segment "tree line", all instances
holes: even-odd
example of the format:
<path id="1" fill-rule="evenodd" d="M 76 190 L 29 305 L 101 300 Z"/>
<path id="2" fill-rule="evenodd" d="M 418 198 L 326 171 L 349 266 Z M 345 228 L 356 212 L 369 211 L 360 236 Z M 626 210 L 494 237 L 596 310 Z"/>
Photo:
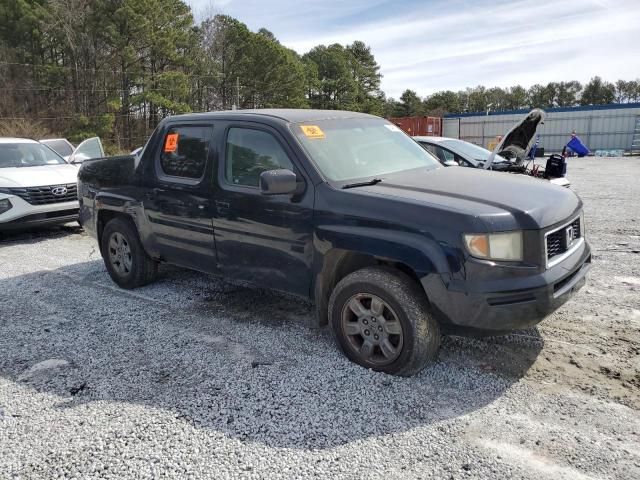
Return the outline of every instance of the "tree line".
<path id="1" fill-rule="evenodd" d="M 478 86 L 461 91 L 440 91 L 421 99 L 414 90 L 405 90 L 398 101 L 391 99 L 387 101 L 387 112 L 393 116 L 431 115 L 438 116 L 449 113 L 500 111 L 531 108 L 548 108 L 640 102 L 640 79 L 631 81 L 619 80 L 614 83 L 607 82 L 596 76 L 584 85 L 577 81 L 559 82 L 551 82 L 546 85 L 536 84 L 527 89 L 521 86 L 507 88 Z"/>
<path id="2" fill-rule="evenodd" d="M 75 141 L 98 134 L 113 151 L 142 145 L 162 117 L 171 114 L 239 108 L 313 108 L 354 110 L 388 117 L 466 111 L 498 110 L 534 106 L 548 106 L 640 100 L 639 81 L 619 82 L 613 85 L 596 78 L 584 86 L 575 81 L 506 89 L 478 87 L 459 92 L 443 91 L 422 99 L 412 90 L 405 91 L 399 99 L 387 98 L 380 88 L 380 68 L 369 47 L 359 40 L 347 45 L 319 45 L 302 55 L 282 45 L 269 30 L 262 28 L 255 32 L 238 20 L 226 15 L 211 15 L 197 23 L 189 6 L 181 0 L 13 0 L 0 3 L 0 135 L 45 136 L 63 136 Z"/>

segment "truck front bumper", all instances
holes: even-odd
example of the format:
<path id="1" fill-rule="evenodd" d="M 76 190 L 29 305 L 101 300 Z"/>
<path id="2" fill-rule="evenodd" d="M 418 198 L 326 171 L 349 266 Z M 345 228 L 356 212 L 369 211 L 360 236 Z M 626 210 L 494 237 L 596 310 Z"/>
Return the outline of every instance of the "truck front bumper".
<path id="1" fill-rule="evenodd" d="M 508 267 L 504 269 L 504 277 L 498 279 L 493 271 L 486 281 L 465 282 L 461 281 L 448 281 L 445 275 L 430 275 L 421 279 L 434 313 L 446 333 L 473 335 L 490 335 L 507 333 L 514 330 L 534 326 L 570 299 L 585 283 L 587 274 L 591 267 L 591 253 L 588 243 L 584 242 L 583 246 L 559 264 L 542 272 L 536 271 L 530 275 L 510 275 Z M 503 268 L 499 266 L 488 266 L 484 268 Z"/>

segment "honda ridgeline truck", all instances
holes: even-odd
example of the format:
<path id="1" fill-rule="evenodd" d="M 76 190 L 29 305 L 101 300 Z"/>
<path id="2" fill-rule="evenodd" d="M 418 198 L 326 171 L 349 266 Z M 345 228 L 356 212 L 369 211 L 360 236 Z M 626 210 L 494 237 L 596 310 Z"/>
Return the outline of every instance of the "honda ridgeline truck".
<path id="1" fill-rule="evenodd" d="M 573 191 L 527 177 L 475 169 L 447 168 L 393 124 L 374 116 L 352 112 L 305 110 L 253 110 L 181 115 L 163 119 L 140 155 L 86 161 L 79 171 L 80 221 L 97 239 L 110 277 L 122 288 L 136 288 L 154 280 L 159 263 L 165 262 L 305 297 L 315 304 L 317 326 L 329 323 L 345 356 L 363 366 L 392 374 L 409 375 L 419 371 L 436 357 L 442 333 L 478 335 L 499 334 L 535 325 L 569 299 L 583 285 L 592 259 L 586 239 L 582 203 Z"/>

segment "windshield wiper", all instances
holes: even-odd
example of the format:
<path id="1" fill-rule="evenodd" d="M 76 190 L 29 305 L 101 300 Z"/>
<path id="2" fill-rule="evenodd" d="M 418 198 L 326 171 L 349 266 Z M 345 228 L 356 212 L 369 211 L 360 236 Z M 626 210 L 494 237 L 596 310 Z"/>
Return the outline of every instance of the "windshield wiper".
<path id="1" fill-rule="evenodd" d="M 375 185 L 383 181 L 379 178 L 374 178 L 372 179 L 367 181 L 359 182 L 348 184 L 346 184 L 341 187 L 342 189 L 346 189 L 358 187 L 365 186 Z"/>

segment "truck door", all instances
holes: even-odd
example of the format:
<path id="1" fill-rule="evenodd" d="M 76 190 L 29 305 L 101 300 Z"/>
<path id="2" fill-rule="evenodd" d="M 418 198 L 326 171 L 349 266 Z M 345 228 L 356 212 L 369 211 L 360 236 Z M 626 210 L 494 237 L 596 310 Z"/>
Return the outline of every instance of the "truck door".
<path id="1" fill-rule="evenodd" d="M 210 272 L 216 270 L 216 257 L 212 223 L 213 209 L 210 180 L 215 156 L 212 146 L 213 125 L 199 124 L 173 124 L 166 128 L 152 165 L 147 172 L 147 178 L 154 179 L 146 187 L 143 201 L 151 231 L 152 240 L 161 258 L 169 262 L 202 271 Z"/>
<path id="2" fill-rule="evenodd" d="M 216 217 L 214 226 L 219 265 L 226 275 L 270 288 L 308 296 L 311 278 L 312 238 L 313 187 L 285 140 L 275 129 L 257 124 L 228 124 L 221 141 L 222 147 L 218 171 L 218 187 L 215 194 Z M 259 180 L 261 172 L 281 168 L 292 170 L 299 177 L 300 194 L 267 196 L 260 193 Z"/>

